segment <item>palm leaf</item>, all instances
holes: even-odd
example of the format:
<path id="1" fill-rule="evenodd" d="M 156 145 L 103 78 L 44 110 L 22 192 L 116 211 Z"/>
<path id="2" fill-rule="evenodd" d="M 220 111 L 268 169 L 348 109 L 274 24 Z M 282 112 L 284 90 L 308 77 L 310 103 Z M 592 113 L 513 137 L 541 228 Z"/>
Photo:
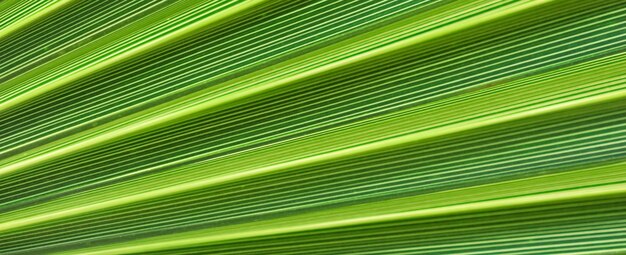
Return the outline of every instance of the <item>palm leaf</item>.
<path id="1" fill-rule="evenodd" d="M 415 0 L 277 1 L 249 0 L 129 1 L 37 0 L 0 2 L 0 226 L 0 254 L 605 254 L 626 252 L 626 148 L 626 55 L 625 6 L 623 1 L 525 0 Z"/>

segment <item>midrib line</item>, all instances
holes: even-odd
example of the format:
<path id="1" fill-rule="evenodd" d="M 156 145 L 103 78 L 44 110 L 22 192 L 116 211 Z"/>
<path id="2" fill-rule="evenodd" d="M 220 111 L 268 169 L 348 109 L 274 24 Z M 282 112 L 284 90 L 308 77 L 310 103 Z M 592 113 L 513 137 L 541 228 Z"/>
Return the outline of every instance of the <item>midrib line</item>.
<path id="1" fill-rule="evenodd" d="M 557 112 L 581 108 L 616 100 L 626 98 L 626 89 L 569 101 L 534 109 L 491 118 L 487 117 L 463 122 L 429 130 L 405 135 L 335 151 L 259 168 L 193 181 L 119 198 L 115 198 L 110 200 L 68 209 L 61 209 L 54 212 L 45 212 L 34 216 L 20 217 L 0 224 L 0 232 L 35 224 L 123 205 L 160 197 L 199 189 L 240 180 L 286 169 L 322 163 L 365 154 L 416 143 L 422 141 L 440 137 L 448 136 L 452 134 L 520 120 Z"/>
<path id="2" fill-rule="evenodd" d="M 226 20 L 236 17 L 240 14 L 254 8 L 268 0 L 249 0 L 214 14 L 183 27 L 168 34 L 161 36 L 129 50 L 97 63 L 42 85 L 25 93 L 16 96 L 6 101 L 0 103 L 0 111 L 5 111 L 15 106 L 28 101 L 36 97 L 80 79 L 113 66 L 130 60 L 181 39 L 197 32 L 212 24 L 217 24 Z"/>
<path id="3" fill-rule="evenodd" d="M 222 96 L 213 96 L 213 99 L 191 105 L 185 104 L 185 99 L 177 100 L 178 104 L 174 104 L 164 109 L 149 109 L 118 120 L 95 129 L 88 130 L 70 137 L 63 139 L 46 148 L 36 148 L 32 150 L 4 160 L 4 165 L 0 170 L 0 176 L 42 163 L 83 150 L 115 141 L 124 137 L 149 130 L 153 128 L 179 121 L 199 113 L 209 111 L 276 88 L 288 85 L 300 80 L 322 75 L 336 69 L 364 62 L 370 59 L 448 35 L 463 30 L 484 24 L 552 2 L 554 0 L 529 0 L 511 6 L 507 6 L 443 27 L 379 48 L 357 55 L 274 81 L 256 85 L 230 93 L 224 92 Z M 206 23 L 211 23 L 257 5 L 263 1 L 252 1 L 238 8 L 230 9 L 185 28 L 184 33 L 177 33 L 179 37 L 198 28 L 204 27 Z M 84 133 L 97 134 L 76 142 L 71 141 L 76 137 L 81 137 Z M 177 38 L 168 37 L 159 41 L 159 44 L 167 43 Z M 104 68 L 103 64 L 112 65 L 116 61 L 107 61 L 96 65 Z M 144 116 L 151 116 L 144 120 L 133 122 L 133 118 L 140 118 Z M 84 71 L 89 73 L 96 72 L 92 68 Z M 140 49 L 136 49 L 130 53 L 139 54 Z M 115 57 L 114 59 L 129 57 L 125 55 Z M 23 155 L 36 155 L 29 158 Z M 142 47 L 141 49 L 148 50 L 149 48 Z M 72 80 L 75 76 L 66 78 Z M 54 144 L 59 145 L 57 149 Z"/>
<path id="4" fill-rule="evenodd" d="M 57 12 L 63 8 L 76 1 L 74 0 L 59 0 L 54 3 L 47 6 L 37 11 L 30 15 L 28 15 L 9 25 L 5 27 L 0 30 L 0 40 L 8 36 L 13 34 L 18 31 L 48 16 Z"/>
<path id="5" fill-rule="evenodd" d="M 149 242 L 152 238 L 130 242 L 126 244 L 98 247 L 62 252 L 58 254 L 102 254 L 144 252 L 167 249 L 188 247 L 194 245 L 237 240 L 248 238 L 326 229 L 354 226 L 358 225 L 389 222 L 411 219 L 449 216 L 467 213 L 471 213 L 523 206 L 529 206 L 538 204 L 553 203 L 623 194 L 626 192 L 626 183 L 617 183 L 581 188 L 552 191 L 544 193 L 532 194 L 481 201 L 469 201 L 465 203 L 446 205 L 437 207 L 413 210 L 369 216 L 346 217 L 346 219 L 334 219 L 327 221 L 321 220 L 321 213 L 312 213 L 314 219 L 319 219 L 316 222 L 283 226 L 272 226 L 273 221 L 266 223 L 266 228 L 262 225 L 247 231 L 230 231 L 226 229 L 225 233 L 212 233 L 203 230 L 185 233 L 179 238 L 174 234 L 170 237 L 166 236 L 158 237 L 159 242 Z M 289 222 L 299 222 L 295 219 L 304 218 L 308 215 L 296 215 L 292 221 L 280 219 Z M 350 208 L 340 208 L 341 212 Z M 359 209 L 358 205 L 352 209 Z M 334 212 L 323 212 L 329 214 Z"/>

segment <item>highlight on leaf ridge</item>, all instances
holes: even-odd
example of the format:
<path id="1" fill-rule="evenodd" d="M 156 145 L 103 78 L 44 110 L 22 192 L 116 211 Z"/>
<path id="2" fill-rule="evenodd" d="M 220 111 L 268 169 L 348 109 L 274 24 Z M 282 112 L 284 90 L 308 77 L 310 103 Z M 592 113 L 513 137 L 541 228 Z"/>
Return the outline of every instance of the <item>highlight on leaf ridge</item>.
<path id="1" fill-rule="evenodd" d="M 623 1 L 525 0 L 347 0 L 343 1 L 225 0 L 153 1 L 13 0 L 0 3 L 0 254 L 617 254 L 626 253 L 626 91 L 626 6 Z"/>

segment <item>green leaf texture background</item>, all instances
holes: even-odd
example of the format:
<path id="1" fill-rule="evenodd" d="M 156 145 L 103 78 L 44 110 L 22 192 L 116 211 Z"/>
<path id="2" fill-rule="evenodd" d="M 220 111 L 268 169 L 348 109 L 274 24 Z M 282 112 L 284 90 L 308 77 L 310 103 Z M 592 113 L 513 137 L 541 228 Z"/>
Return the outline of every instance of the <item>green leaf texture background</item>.
<path id="1" fill-rule="evenodd" d="M 626 254 L 626 0 L 68 0 L 5 0 L 0 2 L 0 254 L 369 254 Z"/>

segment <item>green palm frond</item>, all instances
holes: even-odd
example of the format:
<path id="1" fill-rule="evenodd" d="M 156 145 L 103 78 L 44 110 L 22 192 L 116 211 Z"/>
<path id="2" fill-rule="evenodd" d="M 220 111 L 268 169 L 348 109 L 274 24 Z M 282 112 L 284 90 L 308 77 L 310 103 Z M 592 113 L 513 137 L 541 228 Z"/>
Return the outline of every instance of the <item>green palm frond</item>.
<path id="1" fill-rule="evenodd" d="M 273 0 L 98 1 L 80 0 L 9 0 L 0 3 L 0 254 L 626 254 L 626 44 L 626 3 L 620 0 L 345 0 L 295 1 Z"/>

